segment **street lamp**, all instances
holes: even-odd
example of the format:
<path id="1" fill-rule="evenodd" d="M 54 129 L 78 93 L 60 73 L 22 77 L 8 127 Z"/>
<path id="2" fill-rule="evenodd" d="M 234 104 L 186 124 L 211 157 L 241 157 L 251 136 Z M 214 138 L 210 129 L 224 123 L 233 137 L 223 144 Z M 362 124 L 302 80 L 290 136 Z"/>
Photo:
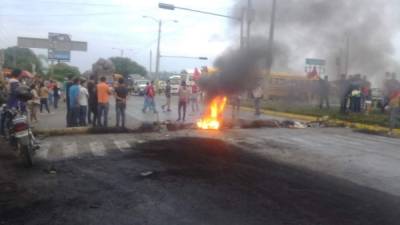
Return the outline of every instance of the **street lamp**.
<path id="1" fill-rule="evenodd" d="M 143 18 L 147 18 L 152 20 L 158 23 L 158 37 L 157 44 L 156 61 L 156 70 L 155 72 L 158 80 L 159 73 L 160 57 L 160 48 L 161 34 L 162 22 L 163 22 L 161 19 L 157 19 L 153 17 L 149 16 L 142 16 Z M 177 20 L 167 20 L 170 21 L 171 21 L 175 23 L 179 23 L 178 22 Z M 166 21 L 164 21 L 164 22 L 168 22 Z"/>
<path id="2" fill-rule="evenodd" d="M 124 57 L 124 54 L 125 50 L 128 51 L 135 51 L 133 49 L 129 49 L 117 48 L 113 47 L 112 50 L 116 50 L 120 51 L 120 56 L 123 57 Z"/>
<path id="3" fill-rule="evenodd" d="M 179 7 L 172 4 L 160 3 L 159 4 L 159 8 L 168 10 L 172 10 L 179 9 L 193 12 L 205 14 L 210 15 L 227 18 L 229 19 L 236 20 L 240 22 L 240 48 L 244 47 L 243 46 L 243 36 L 244 22 L 244 18 L 245 10 L 243 9 L 240 17 L 237 17 L 226 15 L 210 12 L 198 10 L 190 9 L 191 8 Z"/>
<path id="4" fill-rule="evenodd" d="M 208 60 L 208 57 L 201 56 L 201 57 L 184 56 L 176 56 L 166 55 L 162 55 L 159 57 L 170 58 L 178 58 L 193 59 L 204 60 Z"/>

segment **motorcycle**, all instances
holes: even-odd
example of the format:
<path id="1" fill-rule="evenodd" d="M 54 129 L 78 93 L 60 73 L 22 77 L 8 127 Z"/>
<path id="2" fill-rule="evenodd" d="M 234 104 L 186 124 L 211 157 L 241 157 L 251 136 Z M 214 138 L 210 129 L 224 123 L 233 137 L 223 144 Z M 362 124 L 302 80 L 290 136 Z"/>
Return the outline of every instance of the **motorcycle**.
<path id="1" fill-rule="evenodd" d="M 25 167 L 32 167 L 33 163 L 32 159 L 34 154 L 40 147 L 33 133 L 26 116 L 23 112 L 15 109 L 11 109 L 6 107 L 7 106 L 2 106 L 1 115 L 1 121 L 0 125 L 1 131 L 4 137 L 16 151 L 18 158 L 20 158 Z"/>

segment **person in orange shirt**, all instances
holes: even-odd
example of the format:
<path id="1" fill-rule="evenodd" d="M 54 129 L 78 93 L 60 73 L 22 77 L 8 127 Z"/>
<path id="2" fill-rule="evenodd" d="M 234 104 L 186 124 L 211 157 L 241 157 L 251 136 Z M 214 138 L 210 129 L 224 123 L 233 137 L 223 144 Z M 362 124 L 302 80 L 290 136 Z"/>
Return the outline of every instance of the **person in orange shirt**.
<path id="1" fill-rule="evenodd" d="M 101 77 L 100 79 L 100 83 L 96 86 L 97 91 L 98 105 L 98 117 L 97 122 L 98 120 L 98 126 L 102 126 L 107 127 L 108 123 L 108 119 L 109 101 L 109 97 L 111 93 L 110 89 L 106 82 L 106 78 L 105 77 Z M 103 125 L 101 122 L 103 116 Z"/>

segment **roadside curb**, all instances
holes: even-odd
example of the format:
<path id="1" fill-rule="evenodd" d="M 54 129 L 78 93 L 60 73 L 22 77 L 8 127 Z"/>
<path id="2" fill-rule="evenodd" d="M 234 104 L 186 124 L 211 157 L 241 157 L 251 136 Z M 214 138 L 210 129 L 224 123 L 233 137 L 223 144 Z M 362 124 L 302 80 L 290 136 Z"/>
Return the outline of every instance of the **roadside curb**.
<path id="1" fill-rule="evenodd" d="M 330 126 L 339 127 L 348 127 L 353 129 L 357 131 L 361 131 L 376 134 L 385 134 L 389 132 L 389 128 L 376 125 L 371 125 L 346 121 L 334 119 L 329 119 L 325 120 L 321 119 L 322 117 L 309 116 L 290 113 L 281 112 L 269 110 L 261 110 L 262 113 L 266 115 L 272 116 L 281 117 L 294 120 L 299 120 L 303 122 L 324 121 L 328 123 Z M 394 129 L 393 132 L 395 136 L 400 136 L 400 129 Z M 247 111 L 254 111 L 254 109 L 247 107 L 240 107 Z"/>

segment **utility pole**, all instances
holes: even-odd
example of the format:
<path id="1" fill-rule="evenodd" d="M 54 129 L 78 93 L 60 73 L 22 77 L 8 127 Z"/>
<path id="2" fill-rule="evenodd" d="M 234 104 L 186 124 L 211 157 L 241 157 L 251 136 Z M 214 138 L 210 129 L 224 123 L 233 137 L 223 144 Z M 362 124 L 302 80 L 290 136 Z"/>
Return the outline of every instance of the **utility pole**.
<path id="1" fill-rule="evenodd" d="M 243 7 L 242 10 L 240 20 L 240 49 L 243 49 L 244 43 L 244 22 L 245 14 L 245 10 Z"/>
<path id="2" fill-rule="evenodd" d="M 348 75 L 349 65 L 350 49 L 350 35 L 348 32 L 346 35 L 346 48 L 345 55 L 346 53 L 345 58 L 345 74 L 347 78 Z"/>
<path id="3" fill-rule="evenodd" d="M 247 36 L 246 43 L 247 41 L 246 45 L 248 49 L 250 47 L 250 43 L 251 27 L 251 23 L 253 18 L 251 17 L 253 17 L 252 13 L 253 13 L 252 7 L 252 3 L 251 0 L 248 0 L 247 9 Z"/>
<path id="4" fill-rule="evenodd" d="M 270 27 L 269 32 L 268 48 L 267 65 L 267 76 L 270 76 L 271 71 L 273 62 L 273 53 L 274 35 L 275 22 L 276 10 L 276 0 L 272 0 L 272 4 L 271 19 Z"/>
<path id="5" fill-rule="evenodd" d="M 161 34 L 162 20 L 159 20 L 158 23 L 159 23 L 158 34 L 157 48 L 156 57 L 156 66 L 155 73 L 157 81 L 159 79 L 159 75 L 160 53 L 160 46 Z"/>
<path id="6" fill-rule="evenodd" d="M 149 78 L 153 77 L 152 76 L 152 50 L 150 50 L 149 65 Z"/>

